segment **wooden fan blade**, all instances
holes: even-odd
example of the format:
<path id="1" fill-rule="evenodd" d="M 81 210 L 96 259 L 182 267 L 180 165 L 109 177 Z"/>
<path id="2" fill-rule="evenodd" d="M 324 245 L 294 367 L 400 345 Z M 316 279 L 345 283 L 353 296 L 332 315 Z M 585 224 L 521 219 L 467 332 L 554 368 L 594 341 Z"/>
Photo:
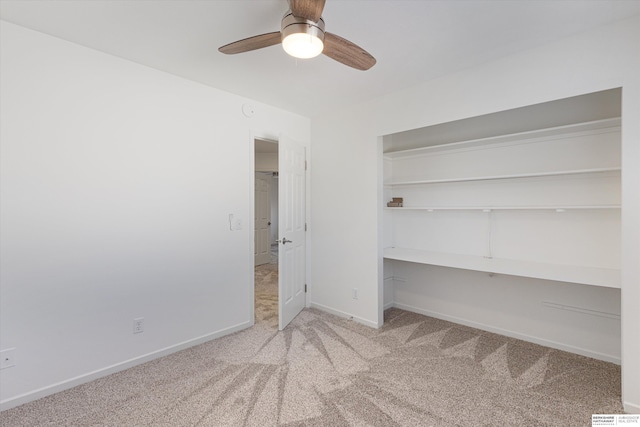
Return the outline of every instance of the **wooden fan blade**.
<path id="1" fill-rule="evenodd" d="M 314 22 L 318 22 L 321 18 L 325 3 L 325 0 L 290 0 L 289 3 L 292 14 L 296 17 L 303 18 Z"/>
<path id="2" fill-rule="evenodd" d="M 227 54 L 235 54 L 254 50 L 267 47 L 281 43 L 281 32 L 272 32 L 243 39 L 223 46 L 218 49 L 221 52 Z"/>
<path id="3" fill-rule="evenodd" d="M 324 47 L 323 54 L 343 64 L 359 70 L 367 70 L 376 64 L 376 59 L 366 51 L 355 44 L 334 34 L 326 32 L 324 39 Z"/>

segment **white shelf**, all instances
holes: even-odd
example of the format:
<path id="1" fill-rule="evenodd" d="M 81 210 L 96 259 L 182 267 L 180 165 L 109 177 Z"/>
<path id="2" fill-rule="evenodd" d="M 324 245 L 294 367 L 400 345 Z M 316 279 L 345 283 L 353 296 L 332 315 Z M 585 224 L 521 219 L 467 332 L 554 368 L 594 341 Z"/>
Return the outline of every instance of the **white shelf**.
<path id="1" fill-rule="evenodd" d="M 511 174 L 473 177 L 459 178 L 432 179 L 428 180 L 401 181 L 385 184 L 385 186 L 397 186 L 418 185 L 444 183 L 459 182 L 512 179 L 539 177 L 553 176 L 572 175 L 620 171 L 622 167 L 610 167 L 608 168 L 599 168 L 571 170 L 540 172 L 517 174 Z"/>
<path id="2" fill-rule="evenodd" d="M 546 263 L 494 258 L 487 258 L 480 256 L 453 254 L 404 248 L 389 247 L 384 249 L 384 258 L 388 259 L 448 267 L 485 272 L 575 283 L 614 288 L 620 288 L 620 270 L 602 268 L 579 266 L 562 265 Z"/>
<path id="3" fill-rule="evenodd" d="M 587 132 L 591 133 L 598 132 L 598 133 L 616 131 L 620 129 L 621 123 L 621 117 L 612 118 L 542 129 L 476 139 L 453 142 L 441 144 L 428 145 L 421 147 L 402 150 L 385 152 L 384 156 L 390 159 L 401 157 L 410 157 L 434 151 L 442 151 L 471 146 L 481 146 L 509 142 L 514 140 L 523 141 L 536 141 L 542 138 L 551 138 L 564 137 L 569 134 Z"/>
<path id="4" fill-rule="evenodd" d="M 568 210 L 610 210 L 621 209 L 621 205 L 576 205 L 572 206 L 460 206 L 453 207 L 455 206 L 433 206 L 385 207 L 385 210 L 416 210 L 437 211 L 464 210 L 474 211 L 515 210 L 551 210 L 560 212 Z"/>

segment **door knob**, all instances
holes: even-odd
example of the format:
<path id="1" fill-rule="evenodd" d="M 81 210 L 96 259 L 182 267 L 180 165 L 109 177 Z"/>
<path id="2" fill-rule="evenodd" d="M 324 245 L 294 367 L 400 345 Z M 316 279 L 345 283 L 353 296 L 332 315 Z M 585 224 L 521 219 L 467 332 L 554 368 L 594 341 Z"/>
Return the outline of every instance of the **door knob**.
<path id="1" fill-rule="evenodd" d="M 277 242 L 278 243 L 282 242 L 283 245 L 287 243 L 292 243 L 292 240 L 288 240 L 287 238 L 282 238 L 284 239 L 278 239 Z"/>

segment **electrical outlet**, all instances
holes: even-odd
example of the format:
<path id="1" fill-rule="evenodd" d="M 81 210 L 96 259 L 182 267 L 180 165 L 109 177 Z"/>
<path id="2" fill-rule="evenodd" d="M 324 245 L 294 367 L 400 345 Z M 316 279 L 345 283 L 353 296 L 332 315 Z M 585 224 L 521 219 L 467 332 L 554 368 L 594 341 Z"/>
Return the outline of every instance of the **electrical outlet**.
<path id="1" fill-rule="evenodd" d="M 10 368 L 11 367 L 15 366 L 15 348 L 11 348 L 4 350 L 0 351 L 0 369 Z"/>
<path id="2" fill-rule="evenodd" d="M 358 298 L 358 288 L 353 288 L 353 292 L 352 297 L 357 300 Z"/>
<path id="3" fill-rule="evenodd" d="M 145 318 L 142 317 L 138 318 L 134 318 L 133 321 L 133 334 L 143 333 L 144 331 L 144 319 Z"/>

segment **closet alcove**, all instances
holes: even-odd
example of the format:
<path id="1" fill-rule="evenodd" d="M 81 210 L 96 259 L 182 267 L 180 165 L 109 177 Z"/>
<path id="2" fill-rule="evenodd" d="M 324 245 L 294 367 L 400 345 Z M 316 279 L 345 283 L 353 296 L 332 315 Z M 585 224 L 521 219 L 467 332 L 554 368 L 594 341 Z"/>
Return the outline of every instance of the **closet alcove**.
<path id="1" fill-rule="evenodd" d="M 621 141 L 621 89 L 612 89 L 383 136 L 383 240 L 385 308 L 396 307 L 607 361 L 620 363 Z M 392 198 L 403 198 L 403 207 L 385 207 Z"/>

